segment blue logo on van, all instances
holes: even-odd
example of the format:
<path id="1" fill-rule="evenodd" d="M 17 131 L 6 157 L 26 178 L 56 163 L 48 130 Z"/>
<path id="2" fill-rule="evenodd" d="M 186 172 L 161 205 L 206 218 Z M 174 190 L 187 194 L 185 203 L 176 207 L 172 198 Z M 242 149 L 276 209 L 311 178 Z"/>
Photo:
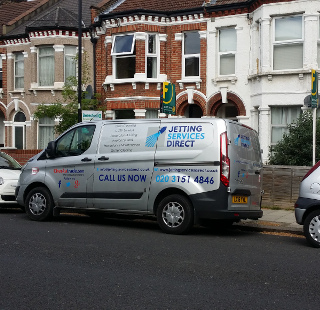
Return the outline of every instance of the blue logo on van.
<path id="1" fill-rule="evenodd" d="M 241 146 L 247 148 L 249 148 L 251 144 L 250 142 L 250 138 L 246 136 L 242 135 L 239 134 L 235 140 L 234 141 L 235 145 L 237 146 Z"/>
<path id="2" fill-rule="evenodd" d="M 159 136 L 164 132 L 165 132 L 165 131 L 167 127 L 162 127 L 158 132 L 154 134 L 147 137 L 146 140 L 145 146 L 148 147 L 154 147 L 156 143 Z"/>

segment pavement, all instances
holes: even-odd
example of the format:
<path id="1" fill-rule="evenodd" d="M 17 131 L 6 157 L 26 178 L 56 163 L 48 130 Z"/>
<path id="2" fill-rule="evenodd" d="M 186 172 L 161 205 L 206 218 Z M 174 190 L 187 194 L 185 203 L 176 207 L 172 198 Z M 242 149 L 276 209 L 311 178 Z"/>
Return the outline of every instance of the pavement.
<path id="1" fill-rule="evenodd" d="M 283 210 L 285 209 L 280 210 L 266 209 L 263 208 L 263 217 L 257 220 L 242 220 L 240 223 L 234 224 L 242 228 L 249 229 L 247 230 L 266 231 L 275 232 L 290 233 L 299 235 L 303 235 L 303 226 L 296 223 L 295 217 L 294 210 Z"/>

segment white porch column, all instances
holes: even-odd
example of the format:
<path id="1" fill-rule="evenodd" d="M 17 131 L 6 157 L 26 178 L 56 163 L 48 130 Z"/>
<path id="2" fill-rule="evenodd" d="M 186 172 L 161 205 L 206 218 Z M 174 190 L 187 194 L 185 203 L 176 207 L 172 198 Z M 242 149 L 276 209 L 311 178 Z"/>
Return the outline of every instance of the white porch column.
<path id="1" fill-rule="evenodd" d="M 271 114 L 271 110 L 269 107 L 263 108 L 261 107 L 258 109 L 260 113 L 259 116 L 259 134 L 260 146 L 263 151 L 262 158 L 263 163 L 266 163 L 268 160 L 269 147 L 271 140 L 271 125 L 270 127 L 271 121 L 270 122 Z"/>
<path id="2" fill-rule="evenodd" d="M 273 38 L 269 36 L 271 35 L 270 29 L 271 25 L 271 20 L 270 18 L 266 18 L 261 20 L 261 35 L 260 33 L 261 39 L 260 38 L 261 46 L 261 64 L 262 72 L 269 72 L 272 70 L 271 57 L 271 56 L 273 45 L 272 46 Z"/>

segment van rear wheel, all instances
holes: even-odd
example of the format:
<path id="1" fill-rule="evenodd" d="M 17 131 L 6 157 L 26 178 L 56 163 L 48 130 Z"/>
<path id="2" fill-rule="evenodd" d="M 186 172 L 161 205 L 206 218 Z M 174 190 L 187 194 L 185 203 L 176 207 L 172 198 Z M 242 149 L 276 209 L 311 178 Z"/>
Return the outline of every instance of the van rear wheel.
<path id="1" fill-rule="evenodd" d="M 42 187 L 38 187 L 33 189 L 29 192 L 25 201 L 25 209 L 28 216 L 31 220 L 42 221 L 51 219 L 53 216 L 53 209 L 54 205 L 53 200 L 51 194 L 48 189 Z"/>
<path id="2" fill-rule="evenodd" d="M 185 196 L 174 194 L 166 197 L 161 200 L 158 206 L 157 213 L 157 220 L 160 227 L 165 233 L 172 234 L 186 234 L 192 228 L 193 224 L 194 215 L 192 206 L 189 200 Z"/>
<path id="3" fill-rule="evenodd" d="M 320 246 L 320 210 L 315 210 L 308 215 L 304 223 L 304 234 L 308 242 L 314 247 L 319 248 Z"/>

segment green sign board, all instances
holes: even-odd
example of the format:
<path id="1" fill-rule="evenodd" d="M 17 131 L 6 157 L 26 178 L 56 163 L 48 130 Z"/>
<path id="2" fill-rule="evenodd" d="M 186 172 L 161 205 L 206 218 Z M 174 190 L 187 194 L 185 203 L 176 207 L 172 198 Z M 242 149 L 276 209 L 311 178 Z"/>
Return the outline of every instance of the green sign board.
<path id="1" fill-rule="evenodd" d="M 91 121 L 102 120 L 102 111 L 83 110 L 82 111 L 82 121 Z"/>
<path id="2" fill-rule="evenodd" d="M 176 100 L 175 85 L 172 83 L 167 82 L 163 82 L 163 86 L 160 93 L 160 109 L 161 113 L 176 115 Z"/>
<path id="3" fill-rule="evenodd" d="M 311 107 L 314 108 L 318 108 L 318 73 L 314 70 L 312 70 L 311 75 Z"/>

